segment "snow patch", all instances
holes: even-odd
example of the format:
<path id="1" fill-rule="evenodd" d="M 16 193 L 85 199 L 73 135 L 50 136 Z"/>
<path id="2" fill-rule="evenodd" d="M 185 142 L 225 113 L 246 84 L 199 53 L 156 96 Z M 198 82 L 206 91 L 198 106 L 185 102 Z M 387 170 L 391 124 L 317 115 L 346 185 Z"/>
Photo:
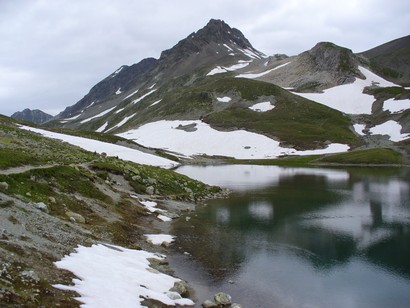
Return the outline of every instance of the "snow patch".
<path id="1" fill-rule="evenodd" d="M 136 115 L 134 113 L 133 115 L 125 117 L 124 119 L 114 126 L 107 131 L 108 132 L 116 128 L 118 128 L 122 126 L 127 122 L 133 117 Z"/>
<path id="2" fill-rule="evenodd" d="M 160 245 L 164 243 L 169 244 L 173 242 L 175 238 L 176 237 L 171 235 L 165 234 L 144 234 L 145 237 L 147 237 L 147 241 L 153 244 L 154 245 Z"/>
<path id="3" fill-rule="evenodd" d="M 231 98 L 226 96 L 224 97 L 217 97 L 217 99 L 218 101 L 223 103 L 227 103 L 231 101 Z"/>
<path id="4" fill-rule="evenodd" d="M 98 118 L 104 116 L 104 115 L 109 113 L 110 112 L 115 108 L 116 108 L 116 106 L 111 108 L 110 108 L 90 118 L 89 118 L 86 119 L 79 122 L 83 124 L 88 122 L 96 118 Z"/>
<path id="5" fill-rule="evenodd" d="M 126 108 L 121 108 L 116 111 L 115 110 L 115 114 L 117 114 L 124 110 Z"/>
<path id="6" fill-rule="evenodd" d="M 149 107 L 151 107 L 155 105 L 156 105 L 162 101 L 162 99 L 161 99 L 159 100 L 158 100 L 151 104 Z"/>
<path id="7" fill-rule="evenodd" d="M 122 93 L 121 88 L 117 88 L 119 89 L 114 93 L 117 95 L 121 94 Z"/>
<path id="8" fill-rule="evenodd" d="M 287 63 L 280 65 L 272 69 L 270 69 L 266 71 L 259 73 L 251 73 L 241 74 L 234 77 L 238 78 L 244 78 L 253 79 L 261 77 L 270 73 L 271 72 L 286 66 L 287 65 L 292 62 L 287 62 Z"/>
<path id="9" fill-rule="evenodd" d="M 155 83 L 149 87 L 147 88 L 149 89 L 153 89 L 155 87 L 156 83 Z"/>
<path id="10" fill-rule="evenodd" d="M 133 92 L 127 96 L 123 99 L 121 100 L 123 101 L 131 97 L 136 94 L 139 90 L 138 88 L 137 90 Z"/>
<path id="11" fill-rule="evenodd" d="M 68 122 L 67 121 L 71 121 L 76 119 L 81 116 L 81 115 L 83 111 L 81 113 L 77 115 L 70 118 L 67 118 L 61 121 L 65 121 L 64 123 Z"/>
<path id="12" fill-rule="evenodd" d="M 240 62 L 240 63 L 227 67 L 218 66 L 212 70 L 207 74 L 207 76 L 211 76 L 216 74 L 230 72 L 228 71 L 233 71 L 241 69 L 249 65 L 250 62 Z"/>
<path id="13" fill-rule="evenodd" d="M 373 84 L 377 84 L 378 86 L 385 87 L 395 86 L 394 84 L 383 79 L 365 68 L 359 66 L 359 69 L 366 78 L 365 80 L 357 78 L 354 83 L 337 86 L 326 90 L 322 93 L 294 93 L 298 95 L 322 104 L 345 113 L 352 114 L 371 114 L 372 105 L 375 100 L 372 95 L 364 94 L 363 91 L 364 87 L 370 86 Z"/>
<path id="14" fill-rule="evenodd" d="M 79 301 L 85 304 L 86 307 L 144 307 L 141 302 L 146 298 L 152 298 L 170 306 L 183 305 L 195 305 L 190 299 L 182 298 L 175 293 L 168 291 L 173 287 L 174 283 L 180 280 L 168 275 L 159 272 L 151 268 L 148 259 L 151 258 L 163 260 L 164 256 L 141 250 L 128 249 L 123 247 L 105 244 L 95 244 L 90 247 L 78 246 L 73 253 L 66 256 L 61 260 L 54 263 L 58 268 L 70 271 L 81 279 L 72 279 L 73 285 L 64 285 L 58 284 L 53 286 L 60 289 L 74 291 L 80 294 Z"/>
<path id="15" fill-rule="evenodd" d="M 363 133 L 364 128 L 365 130 L 366 124 L 354 124 L 353 126 L 356 133 L 362 136 L 366 135 L 367 134 Z"/>
<path id="16" fill-rule="evenodd" d="M 391 120 L 389 120 L 389 121 L 373 127 L 369 130 L 371 134 L 380 135 L 388 135 L 390 136 L 389 140 L 396 142 L 402 141 L 407 139 L 410 138 L 410 134 L 401 134 L 401 131 L 402 127 L 398 122 Z"/>
<path id="17" fill-rule="evenodd" d="M 121 159 L 131 161 L 137 163 L 167 168 L 171 168 L 179 164 L 170 160 L 133 149 L 109 143 L 107 143 L 91 139 L 51 132 L 46 130 L 25 126 L 20 126 L 20 128 L 41 134 L 46 137 L 61 140 L 84 149 L 91 152 L 95 152 L 100 154 L 104 152 L 109 156 L 116 156 Z"/>
<path id="18" fill-rule="evenodd" d="M 133 101 L 132 100 L 132 104 L 135 104 L 139 102 L 145 98 L 146 97 L 150 95 L 156 91 L 158 89 L 154 89 L 152 90 L 147 93 L 143 95 L 137 99 Z"/>
<path id="19" fill-rule="evenodd" d="M 257 112 L 265 112 L 271 110 L 275 108 L 275 106 L 271 104 L 271 102 L 267 101 L 269 102 L 263 102 L 252 105 L 254 106 L 247 107 L 250 109 Z"/>
<path id="20" fill-rule="evenodd" d="M 101 132 L 100 133 L 104 131 L 108 125 L 108 122 L 104 122 L 106 123 L 104 124 L 99 128 L 95 131 L 97 132 Z"/>
<path id="21" fill-rule="evenodd" d="M 392 113 L 399 113 L 404 111 L 405 110 L 410 109 L 410 99 L 398 100 L 396 100 L 392 98 L 385 101 L 383 105 L 383 110 L 385 111 L 389 111 Z"/>
<path id="22" fill-rule="evenodd" d="M 199 120 L 193 121 L 169 121 L 164 120 L 145 124 L 138 128 L 117 135 L 127 139 L 134 140 L 140 144 L 149 147 L 166 149 L 187 156 L 201 155 L 205 154 L 211 156 L 216 155 L 232 157 L 240 159 L 255 159 L 274 158 L 283 155 L 307 155 L 331 153 L 344 152 L 349 149 L 349 145 L 339 144 L 331 144 L 325 149 L 301 151 L 297 151 L 291 148 L 284 148 L 279 145 L 279 142 L 262 135 L 243 130 L 229 131 L 218 131 L 212 128 L 207 124 Z M 189 132 L 180 129 L 176 129 L 179 125 L 183 126 L 191 124 L 196 124 L 197 130 Z"/>

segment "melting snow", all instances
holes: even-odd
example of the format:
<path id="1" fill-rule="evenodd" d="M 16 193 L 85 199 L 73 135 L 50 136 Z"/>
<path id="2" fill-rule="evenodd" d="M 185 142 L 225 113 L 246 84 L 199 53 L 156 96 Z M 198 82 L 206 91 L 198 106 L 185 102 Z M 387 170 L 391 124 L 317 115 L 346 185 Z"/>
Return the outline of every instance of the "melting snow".
<path id="1" fill-rule="evenodd" d="M 159 100 L 158 100 L 151 104 L 149 107 L 151 107 L 161 102 L 163 100 L 161 99 Z"/>
<path id="2" fill-rule="evenodd" d="M 398 123 L 396 121 L 390 120 L 382 124 L 376 126 L 370 129 L 370 133 L 378 135 L 389 135 L 391 141 L 398 142 L 410 138 L 410 134 L 401 134 L 401 132 L 402 126 Z"/>
<path id="3" fill-rule="evenodd" d="M 383 110 L 385 111 L 387 110 L 393 113 L 399 113 L 405 110 L 410 109 L 410 100 L 408 99 L 400 100 L 396 100 L 392 98 L 385 101 L 383 105 Z"/>
<path id="4" fill-rule="evenodd" d="M 80 294 L 79 301 L 84 303 L 86 307 L 144 307 L 141 302 L 146 298 L 151 298 L 159 301 L 167 305 L 194 305 L 194 302 L 189 299 L 181 298 L 177 293 L 168 291 L 173 287 L 174 283 L 180 280 L 150 268 L 149 258 L 164 259 L 164 256 L 140 250 L 133 250 L 118 246 L 102 244 L 97 244 L 90 247 L 79 246 L 75 251 L 61 260 L 54 263 L 59 268 L 71 271 L 81 279 L 73 279 L 74 285 L 64 285 L 58 284 L 53 286 L 63 290 L 75 291 Z"/>
<path id="5" fill-rule="evenodd" d="M 95 131 L 97 132 L 103 132 L 106 128 L 108 126 L 108 122 L 104 122 L 106 123 L 104 124 L 99 128 Z"/>
<path id="6" fill-rule="evenodd" d="M 170 160 L 133 149 L 109 143 L 107 143 L 91 139 L 68 135 L 56 133 L 45 130 L 34 128 L 27 126 L 21 126 L 20 128 L 38 133 L 46 137 L 57 139 L 80 147 L 90 152 L 105 153 L 110 156 L 116 156 L 121 159 L 131 161 L 137 163 L 167 168 L 171 168 L 178 164 Z"/>
<path id="7" fill-rule="evenodd" d="M 372 105 L 375 100 L 373 96 L 365 94 L 363 92 L 364 87 L 370 86 L 374 83 L 382 87 L 396 86 L 394 84 L 385 80 L 373 73 L 363 67 L 359 67 L 359 69 L 367 79 L 364 80 L 357 78 L 354 83 L 337 86 L 326 90 L 322 93 L 294 93 L 296 94 L 345 113 L 352 114 L 371 114 Z"/>
<path id="8" fill-rule="evenodd" d="M 146 97 L 150 95 L 158 89 L 154 89 L 143 95 L 137 99 L 133 101 L 132 100 L 132 104 L 135 104 L 139 102 L 145 98 Z"/>
<path id="9" fill-rule="evenodd" d="M 133 115 L 125 117 L 124 119 L 114 126 L 107 131 L 107 132 L 112 130 L 116 128 L 118 128 L 124 125 L 129 120 L 136 115 L 134 113 Z"/>
<path id="10" fill-rule="evenodd" d="M 117 114 L 124 110 L 126 108 L 121 108 L 116 111 L 115 110 L 115 114 Z"/>
<path id="11" fill-rule="evenodd" d="M 155 87 L 156 83 L 155 83 L 148 88 L 149 89 L 153 89 Z"/>
<path id="12" fill-rule="evenodd" d="M 176 237 L 171 235 L 165 234 L 144 234 L 145 237 L 147 237 L 147 241 L 150 242 L 155 245 L 160 245 L 165 242 L 166 243 L 168 244 L 173 242 L 175 238 Z"/>
<path id="13" fill-rule="evenodd" d="M 354 124 L 353 126 L 356 133 L 357 133 L 362 136 L 366 135 L 364 134 L 366 133 L 363 133 L 364 128 L 365 130 L 366 124 Z"/>
<path id="14" fill-rule="evenodd" d="M 258 103 L 254 105 L 249 107 L 249 109 L 250 109 L 257 112 L 265 112 L 271 110 L 275 108 L 275 106 L 271 104 L 271 102 L 267 101 L 269 102 L 264 102 Z"/>
<path id="15" fill-rule="evenodd" d="M 217 97 L 217 100 L 220 102 L 226 103 L 231 101 L 231 98 L 226 96 L 224 97 Z"/>
<path id="16" fill-rule="evenodd" d="M 139 90 L 138 88 L 137 90 L 133 92 L 127 96 L 123 99 L 121 100 L 123 101 L 131 97 L 136 94 Z"/>
<path id="17" fill-rule="evenodd" d="M 290 148 L 284 148 L 279 146 L 279 142 L 262 135 L 242 130 L 226 132 L 215 130 L 205 123 L 200 121 L 167 121 L 164 120 L 146 124 L 140 127 L 118 135 L 124 138 L 135 140 L 139 143 L 149 147 L 162 148 L 188 156 L 200 155 L 202 154 L 227 156 L 241 159 L 252 158 L 256 159 L 273 158 L 283 155 L 307 155 L 344 152 L 349 149 L 349 145 L 337 144 L 331 144 L 326 149 L 314 150 L 300 151 Z M 196 124 L 197 131 L 188 132 L 175 128 L 180 125 L 185 126 L 183 125 Z"/>
<path id="18" fill-rule="evenodd" d="M 206 75 L 209 76 L 210 76 L 221 73 L 225 73 L 229 71 L 233 71 L 241 69 L 249 65 L 250 62 L 240 62 L 240 63 L 227 67 L 218 66 L 212 70 Z"/>
<path id="19" fill-rule="evenodd" d="M 84 120 L 83 120 L 79 123 L 86 123 L 96 118 L 97 118 L 101 117 L 110 112 L 115 108 L 116 108 L 116 106 L 111 108 L 110 108 L 90 118 L 88 118 Z"/>
<path id="20" fill-rule="evenodd" d="M 121 88 L 117 88 L 119 89 L 114 93 L 117 95 L 121 94 L 122 93 Z"/>
<path id="21" fill-rule="evenodd" d="M 270 73 L 271 72 L 281 68 L 287 65 L 292 62 L 287 62 L 287 63 L 280 65 L 272 69 L 270 69 L 266 71 L 259 73 L 248 73 L 237 75 L 236 78 L 244 78 L 253 79 L 261 77 Z"/>

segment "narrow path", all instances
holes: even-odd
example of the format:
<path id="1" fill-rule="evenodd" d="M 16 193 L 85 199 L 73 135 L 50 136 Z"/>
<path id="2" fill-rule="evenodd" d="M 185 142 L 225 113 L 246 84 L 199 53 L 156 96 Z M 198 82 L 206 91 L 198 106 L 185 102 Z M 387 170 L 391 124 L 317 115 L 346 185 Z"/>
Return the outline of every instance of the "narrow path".
<path id="1" fill-rule="evenodd" d="M 0 170 L 0 174 L 5 175 L 17 174 L 24 173 L 31 170 L 40 169 L 44 169 L 51 168 L 57 166 L 56 164 L 51 164 L 53 165 L 46 165 L 34 166 L 28 165 L 16 167 L 11 168 L 7 169 Z"/>

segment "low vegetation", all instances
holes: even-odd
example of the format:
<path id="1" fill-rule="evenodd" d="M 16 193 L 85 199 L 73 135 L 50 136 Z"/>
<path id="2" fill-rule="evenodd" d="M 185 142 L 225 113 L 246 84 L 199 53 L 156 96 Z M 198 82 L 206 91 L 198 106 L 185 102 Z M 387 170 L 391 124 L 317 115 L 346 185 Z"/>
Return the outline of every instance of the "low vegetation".
<path id="1" fill-rule="evenodd" d="M 360 165 L 399 165 L 403 163 L 403 156 L 398 152 L 391 149 L 385 148 L 374 148 L 376 149 L 360 150 L 345 153 L 337 154 L 326 156 L 317 161 L 323 163 L 328 163 Z"/>

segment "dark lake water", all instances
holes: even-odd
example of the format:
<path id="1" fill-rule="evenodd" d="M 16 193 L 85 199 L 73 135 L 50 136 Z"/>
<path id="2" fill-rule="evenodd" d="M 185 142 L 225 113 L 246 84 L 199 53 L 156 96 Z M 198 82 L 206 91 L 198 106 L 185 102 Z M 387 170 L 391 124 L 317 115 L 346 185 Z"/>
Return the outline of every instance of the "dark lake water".
<path id="1" fill-rule="evenodd" d="M 234 301 L 242 304 L 246 307 L 410 307 L 410 173 L 408 169 L 366 169 L 283 168 L 274 166 L 242 166 L 182 167 L 176 171 L 207 183 L 230 188 L 233 192 L 229 199 L 211 201 L 205 206 L 198 206 L 196 212 L 183 217 L 173 224 L 172 234 L 178 236 L 174 246 L 178 252 L 186 252 L 191 255 L 179 253 L 170 256 L 171 264 L 176 270 L 176 274 L 189 281 L 198 291 L 197 296 L 200 303 L 220 290 L 231 294 Z"/>

